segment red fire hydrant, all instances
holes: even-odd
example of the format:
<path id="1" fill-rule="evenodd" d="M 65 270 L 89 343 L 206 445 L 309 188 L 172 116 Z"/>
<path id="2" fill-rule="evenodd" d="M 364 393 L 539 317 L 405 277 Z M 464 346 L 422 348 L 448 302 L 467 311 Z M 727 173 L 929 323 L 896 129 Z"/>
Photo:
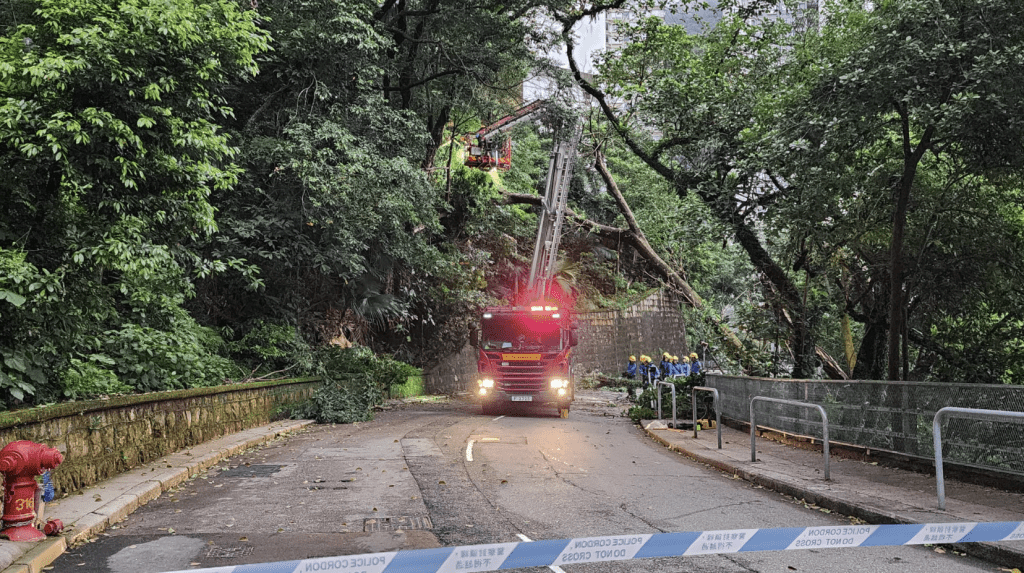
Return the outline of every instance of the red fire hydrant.
<path id="1" fill-rule="evenodd" d="M 3 475 L 5 494 L 2 520 L 3 526 L 0 536 L 6 537 L 12 541 L 37 541 L 45 538 L 45 534 L 32 524 L 36 516 L 35 507 L 36 492 L 38 487 L 35 477 L 50 469 L 56 468 L 63 460 L 63 456 L 57 449 L 25 440 L 8 443 L 0 452 L 0 471 Z"/>

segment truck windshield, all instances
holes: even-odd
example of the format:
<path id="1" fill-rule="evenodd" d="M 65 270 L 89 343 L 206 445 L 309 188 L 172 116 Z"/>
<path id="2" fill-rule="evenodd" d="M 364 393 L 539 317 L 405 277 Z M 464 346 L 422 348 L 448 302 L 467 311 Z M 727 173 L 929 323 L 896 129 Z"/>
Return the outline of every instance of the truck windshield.
<path id="1" fill-rule="evenodd" d="M 526 321 L 513 317 L 495 317 L 484 320 L 481 326 L 481 348 L 485 350 L 534 351 L 556 352 L 561 350 L 561 336 L 558 324 L 550 321 L 542 322 Z"/>

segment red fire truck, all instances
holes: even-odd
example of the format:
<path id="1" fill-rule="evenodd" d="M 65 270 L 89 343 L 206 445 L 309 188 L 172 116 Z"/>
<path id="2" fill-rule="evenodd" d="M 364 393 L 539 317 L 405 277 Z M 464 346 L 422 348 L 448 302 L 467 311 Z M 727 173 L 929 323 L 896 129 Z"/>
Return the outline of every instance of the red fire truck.
<path id="1" fill-rule="evenodd" d="M 556 404 L 561 417 L 567 417 L 574 395 L 573 356 L 572 349 L 577 343 L 571 300 L 554 282 L 555 266 L 571 176 L 582 125 L 578 122 L 573 126 L 563 127 L 561 131 L 572 135 L 557 138 L 552 154 L 540 216 L 533 260 L 523 303 L 484 309 L 479 329 L 477 394 L 483 413 L 490 414 L 516 403 Z"/>
<path id="2" fill-rule="evenodd" d="M 537 302 L 528 306 L 489 307 L 483 312 L 480 329 L 478 368 L 478 392 L 483 414 L 488 415 L 496 413 L 505 406 L 516 403 L 549 404 L 556 405 L 562 417 L 567 417 L 571 402 L 574 398 L 572 348 L 577 342 L 570 311 L 549 303 Z"/>

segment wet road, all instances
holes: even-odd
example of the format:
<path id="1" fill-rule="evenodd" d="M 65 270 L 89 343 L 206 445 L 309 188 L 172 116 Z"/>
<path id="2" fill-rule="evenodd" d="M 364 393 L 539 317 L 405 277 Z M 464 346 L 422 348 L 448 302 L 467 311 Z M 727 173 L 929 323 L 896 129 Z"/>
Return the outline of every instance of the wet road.
<path id="1" fill-rule="evenodd" d="M 378 414 L 373 422 L 342 426 L 319 426 L 232 458 L 145 506 L 92 543 L 71 549 L 54 563 L 54 572 L 141 573 L 443 546 L 642 533 L 851 524 L 850 519 L 827 513 L 697 464 L 653 443 L 624 416 L 620 393 L 581 392 L 568 420 L 545 408 L 486 417 L 466 403 L 408 405 Z M 565 572 L 765 572 L 871 570 L 880 572 L 943 571 L 998 571 L 994 565 L 922 546 L 750 553 L 561 566 Z"/>

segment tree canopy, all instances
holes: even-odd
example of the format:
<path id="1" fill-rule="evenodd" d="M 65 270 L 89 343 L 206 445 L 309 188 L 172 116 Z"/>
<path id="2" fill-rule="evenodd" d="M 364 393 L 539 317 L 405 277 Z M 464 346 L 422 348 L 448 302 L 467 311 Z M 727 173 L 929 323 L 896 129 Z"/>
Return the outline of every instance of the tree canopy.
<path id="1" fill-rule="evenodd" d="M 540 70 L 559 76 L 540 55 L 561 40 L 572 54 L 574 24 L 629 3 L 578 3 L 561 0 L 459 3 L 442 0 L 306 0 L 296 3 L 254 3 L 231 0 L 8 0 L 0 5 L 0 183 L 5 207 L 0 213 L 0 398 L 5 406 L 216 383 L 275 373 L 313 373 L 340 360 L 317 357 L 316 348 L 355 342 L 421 367 L 461 348 L 480 306 L 510 299 L 528 268 L 552 131 L 532 124 L 515 128 L 513 170 L 487 174 L 461 165 L 465 134 L 518 108 L 523 80 Z M 593 75 L 570 57 L 571 79 L 594 103 L 579 113 L 587 124 L 572 188 L 562 270 L 588 309 L 616 305 L 662 284 L 680 290 L 693 308 L 695 339 L 738 350 L 736 368 L 756 374 L 1022 383 L 1024 307 L 1022 180 L 1024 161 L 1024 6 L 1013 0 L 884 0 L 871 6 L 839 1 L 789 19 L 764 16 L 777 2 L 724 1 L 699 33 L 638 13 L 617 23 L 624 47 L 601 54 Z"/>

